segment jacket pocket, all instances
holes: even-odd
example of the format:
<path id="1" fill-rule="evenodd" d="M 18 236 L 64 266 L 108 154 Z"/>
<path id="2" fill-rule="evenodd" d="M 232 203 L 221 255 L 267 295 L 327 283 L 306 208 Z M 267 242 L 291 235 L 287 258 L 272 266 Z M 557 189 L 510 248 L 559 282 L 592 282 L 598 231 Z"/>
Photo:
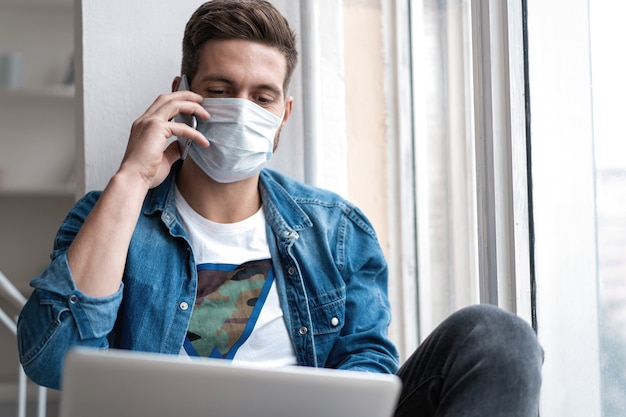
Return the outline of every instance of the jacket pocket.
<path id="1" fill-rule="evenodd" d="M 345 319 L 345 297 L 341 297 L 335 301 L 311 308 L 311 316 L 313 324 L 313 331 L 315 336 L 328 335 L 337 333 L 342 329 Z"/>

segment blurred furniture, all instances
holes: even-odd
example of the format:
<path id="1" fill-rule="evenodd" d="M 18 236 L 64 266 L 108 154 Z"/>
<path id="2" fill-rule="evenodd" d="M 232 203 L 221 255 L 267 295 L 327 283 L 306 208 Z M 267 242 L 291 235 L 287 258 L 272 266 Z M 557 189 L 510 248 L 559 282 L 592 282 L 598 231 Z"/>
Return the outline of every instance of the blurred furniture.
<path id="1" fill-rule="evenodd" d="M 0 296 L 21 310 L 26 301 L 25 297 L 20 293 L 6 276 L 0 270 Z M 19 367 L 18 396 L 18 417 L 26 417 L 27 392 L 27 378 L 21 366 L 18 363 Z M 38 387 L 38 397 L 37 402 L 38 410 L 37 417 L 45 417 L 46 413 L 47 390 L 43 387 Z M 10 317 L 0 306 L 0 320 L 16 337 L 17 333 L 17 326 L 16 319 Z"/>

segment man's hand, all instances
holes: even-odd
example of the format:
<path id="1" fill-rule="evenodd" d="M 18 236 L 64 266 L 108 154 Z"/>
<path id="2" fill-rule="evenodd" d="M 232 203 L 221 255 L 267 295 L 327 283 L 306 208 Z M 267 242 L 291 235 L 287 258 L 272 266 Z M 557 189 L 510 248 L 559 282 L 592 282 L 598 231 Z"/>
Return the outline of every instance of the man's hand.
<path id="1" fill-rule="evenodd" d="M 192 114 L 201 119 L 205 120 L 210 117 L 209 113 L 201 106 L 202 96 L 190 91 L 179 91 L 159 96 L 146 112 L 133 123 L 125 154 L 120 167 L 120 171 L 124 171 L 132 175 L 137 175 L 145 181 L 149 189 L 158 185 L 166 178 L 173 163 L 180 158 L 180 152 L 177 140 L 165 148 L 168 139 L 173 136 L 185 136 L 203 147 L 209 146 L 209 142 L 200 132 L 185 124 L 173 121 L 174 117 L 180 113 Z"/>
<path id="2" fill-rule="evenodd" d="M 209 114 L 200 104 L 202 97 L 190 91 L 181 91 L 160 96 L 139 119 L 134 122 L 125 154 L 119 170 L 111 179 L 69 248 L 68 253 L 68 261 L 72 275 L 78 289 L 85 294 L 97 297 L 110 295 L 119 290 L 131 238 L 147 191 L 161 183 L 167 176 L 173 163 L 181 156 L 177 141 L 166 147 L 167 142 L 171 136 L 185 136 L 205 148 L 209 143 L 201 133 L 186 124 L 170 121 L 179 113 L 192 114 L 202 119 L 209 119 Z"/>

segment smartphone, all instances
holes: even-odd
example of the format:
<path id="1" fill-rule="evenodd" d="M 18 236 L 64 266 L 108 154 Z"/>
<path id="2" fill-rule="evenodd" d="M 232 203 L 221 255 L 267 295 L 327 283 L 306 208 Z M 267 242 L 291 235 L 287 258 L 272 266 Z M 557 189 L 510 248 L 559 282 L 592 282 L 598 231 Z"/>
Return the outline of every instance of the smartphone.
<path id="1" fill-rule="evenodd" d="M 195 115 L 180 113 L 174 118 L 175 123 L 176 122 L 184 123 L 191 127 L 195 129 L 197 128 L 197 120 Z M 178 141 L 180 149 L 181 157 L 184 160 L 187 156 L 193 140 L 187 138 L 183 136 L 178 136 Z M 180 84 L 177 91 L 189 90 L 189 86 L 188 81 L 186 75 L 182 75 Z"/>

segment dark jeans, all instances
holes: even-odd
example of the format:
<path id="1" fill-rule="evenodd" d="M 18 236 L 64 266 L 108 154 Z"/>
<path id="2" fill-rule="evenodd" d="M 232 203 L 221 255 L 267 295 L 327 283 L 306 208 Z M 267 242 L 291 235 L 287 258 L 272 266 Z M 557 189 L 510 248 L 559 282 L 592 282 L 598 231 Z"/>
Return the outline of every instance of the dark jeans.
<path id="1" fill-rule="evenodd" d="M 520 318 L 501 309 L 487 305 L 478 305 L 463 309 L 453 314 L 437 327 L 400 369 L 398 373 L 404 384 L 395 417 L 459 416 L 468 417 L 490 417 L 511 416 L 538 417 L 543 351 L 532 328 Z"/>

